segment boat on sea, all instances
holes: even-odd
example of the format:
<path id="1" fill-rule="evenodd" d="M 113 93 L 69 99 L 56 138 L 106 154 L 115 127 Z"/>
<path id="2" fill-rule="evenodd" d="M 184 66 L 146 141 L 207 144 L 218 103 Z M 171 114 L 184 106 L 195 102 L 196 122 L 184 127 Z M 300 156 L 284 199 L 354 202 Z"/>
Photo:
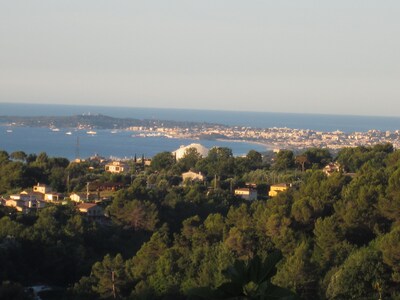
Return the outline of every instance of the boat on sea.
<path id="1" fill-rule="evenodd" d="M 72 133 L 73 132 L 69 131 L 64 134 L 68 135 L 72 135 Z"/>
<path id="2" fill-rule="evenodd" d="M 7 129 L 6 132 L 8 133 L 12 133 L 14 131 L 10 129 Z"/>
<path id="3" fill-rule="evenodd" d="M 58 132 L 61 130 L 58 128 L 52 128 L 50 129 L 54 132 Z"/>
<path id="4" fill-rule="evenodd" d="M 89 131 L 85 132 L 90 135 L 95 135 L 98 133 L 92 130 Z"/>

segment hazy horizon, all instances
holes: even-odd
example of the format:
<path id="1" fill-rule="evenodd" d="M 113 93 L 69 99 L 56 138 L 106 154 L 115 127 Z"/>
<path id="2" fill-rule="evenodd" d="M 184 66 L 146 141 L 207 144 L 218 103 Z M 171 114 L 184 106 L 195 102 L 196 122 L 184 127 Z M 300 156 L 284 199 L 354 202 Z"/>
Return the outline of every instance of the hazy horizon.
<path id="1" fill-rule="evenodd" d="M 0 61 L 0 102 L 157 108 L 235 111 L 374 116 L 400 116 L 400 90 L 397 85 L 400 80 L 400 42 L 396 37 L 400 31 L 398 16 L 400 12 L 400 2 L 392 0 L 383 2 L 375 0 L 322 2 L 314 0 L 295 1 L 250 1 L 229 0 L 213 1 L 172 0 L 167 2 L 158 0 L 144 2 L 123 0 L 117 2 L 88 0 L 63 2 L 47 0 L 37 1 L 2 1 L 0 5 L 0 44 L 2 51 Z"/>
<path id="2" fill-rule="evenodd" d="M 86 108 L 90 107 L 95 109 L 96 108 L 115 108 L 122 109 L 126 108 L 130 109 L 159 110 L 184 111 L 201 111 L 235 113 L 243 112 L 243 113 L 278 114 L 308 115 L 329 116 L 340 116 L 349 117 L 353 116 L 358 117 L 368 117 L 391 118 L 400 118 L 400 115 L 387 115 L 367 114 L 345 113 L 329 113 L 307 112 L 296 112 L 274 111 L 250 110 L 240 109 L 236 110 L 226 109 L 219 109 L 197 108 L 188 108 L 154 107 L 138 106 L 120 105 L 94 104 L 80 104 L 58 103 L 45 103 L 35 102 L 31 103 L 27 102 L 0 102 L 0 106 L 3 105 L 30 105 L 41 106 L 45 105 L 79 107 Z M 91 112 L 96 114 L 96 111 Z"/>

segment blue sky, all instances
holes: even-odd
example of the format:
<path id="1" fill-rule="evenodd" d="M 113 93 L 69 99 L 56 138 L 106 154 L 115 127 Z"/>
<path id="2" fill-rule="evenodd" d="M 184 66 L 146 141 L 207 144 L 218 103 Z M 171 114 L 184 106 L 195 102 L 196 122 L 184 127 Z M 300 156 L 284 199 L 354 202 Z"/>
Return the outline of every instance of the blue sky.
<path id="1" fill-rule="evenodd" d="M 400 116 L 400 21 L 400 1 L 344 0 L 329 1 L 319 0 L 240 1 L 236 0 L 162 0 L 155 1 L 115 0 L 62 0 L 12 1 L 0 0 L 0 102 L 81 104 L 142 107 L 161 107 L 284 112 L 296 112 Z"/>

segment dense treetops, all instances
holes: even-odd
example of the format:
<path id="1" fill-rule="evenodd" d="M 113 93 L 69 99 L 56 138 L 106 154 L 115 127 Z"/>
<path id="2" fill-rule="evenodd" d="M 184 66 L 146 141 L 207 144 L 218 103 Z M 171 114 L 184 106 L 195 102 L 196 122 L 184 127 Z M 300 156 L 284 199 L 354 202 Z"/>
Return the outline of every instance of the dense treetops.
<path id="1" fill-rule="evenodd" d="M 42 283 L 63 288 L 62 296 L 66 299 L 201 299 L 233 299 L 329 299 L 399 299 L 400 269 L 400 152 L 389 145 L 379 145 L 372 147 L 344 148 L 335 158 L 325 149 L 309 149 L 301 153 L 286 151 L 265 155 L 251 150 L 246 157 L 234 157 L 228 148 L 214 148 L 205 159 L 190 150 L 184 158 L 178 161 L 169 152 L 161 153 L 154 157 L 151 167 L 145 168 L 132 162 L 132 170 L 130 174 L 116 175 L 105 173 L 98 162 L 71 163 L 65 159 L 48 157 L 45 153 L 30 155 L 20 152 L 0 152 L 0 193 L 5 196 L 40 182 L 50 184 L 54 190 L 63 192 L 84 190 L 87 181 L 117 181 L 123 183 L 124 188 L 113 194 L 111 203 L 103 205 L 108 217 L 106 221 L 92 220 L 80 215 L 73 205 L 50 205 L 40 211 L 20 215 L 8 207 L 0 207 L 0 295 L 6 295 L 10 299 L 29 299 L 22 287 Z M 260 196 L 258 201 L 247 202 L 233 195 L 232 189 L 256 183 Z M 181 182 L 180 173 L 190 169 L 202 172 L 207 178 L 205 182 Z M 273 198 L 267 198 L 268 185 L 283 182 L 292 184 L 290 189 Z M 343 169 L 328 176 L 320 170 L 331 160 L 339 162 Z"/>

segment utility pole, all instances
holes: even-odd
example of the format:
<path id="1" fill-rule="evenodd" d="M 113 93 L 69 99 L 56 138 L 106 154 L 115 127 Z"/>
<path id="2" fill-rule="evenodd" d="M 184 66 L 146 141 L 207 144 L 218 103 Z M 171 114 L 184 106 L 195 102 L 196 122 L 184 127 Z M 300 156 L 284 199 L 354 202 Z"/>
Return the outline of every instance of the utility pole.
<path id="1" fill-rule="evenodd" d="M 69 195 L 70 191 L 70 173 L 68 170 L 67 179 L 67 192 Z"/>
<path id="2" fill-rule="evenodd" d="M 89 198 L 89 186 L 90 182 L 87 182 L 86 187 L 86 199 L 88 202 Z"/>

